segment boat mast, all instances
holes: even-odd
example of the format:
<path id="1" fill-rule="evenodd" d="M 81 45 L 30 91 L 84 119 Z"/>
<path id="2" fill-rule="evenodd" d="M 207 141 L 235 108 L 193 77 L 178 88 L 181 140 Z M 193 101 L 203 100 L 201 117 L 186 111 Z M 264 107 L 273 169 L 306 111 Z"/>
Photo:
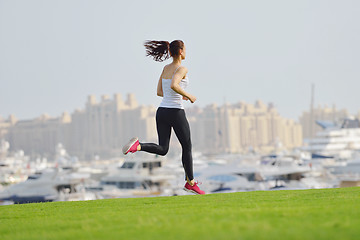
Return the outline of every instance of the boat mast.
<path id="1" fill-rule="evenodd" d="M 311 95 L 310 112 L 310 139 L 312 140 L 314 136 L 314 124 L 315 126 L 314 121 L 314 92 L 315 86 L 313 83 L 311 86 Z"/>

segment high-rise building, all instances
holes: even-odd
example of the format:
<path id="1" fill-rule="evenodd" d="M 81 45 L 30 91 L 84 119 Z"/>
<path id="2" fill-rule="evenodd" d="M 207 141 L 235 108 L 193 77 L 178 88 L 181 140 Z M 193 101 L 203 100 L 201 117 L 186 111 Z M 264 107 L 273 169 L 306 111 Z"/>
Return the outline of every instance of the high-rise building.
<path id="1" fill-rule="evenodd" d="M 11 150 L 23 149 L 26 154 L 33 156 L 41 155 L 50 157 L 55 155 L 55 147 L 58 143 L 62 143 L 70 155 L 74 155 L 84 159 L 92 159 L 97 156 L 105 158 L 119 155 L 123 144 L 127 142 L 129 138 L 136 136 L 147 141 L 155 141 L 157 137 L 156 133 L 155 114 L 156 109 L 152 106 L 139 106 L 133 94 L 129 94 L 126 102 L 123 102 L 120 94 L 115 94 L 113 99 L 106 95 L 102 96 L 101 101 L 97 102 L 95 96 L 90 95 L 84 109 L 80 110 L 75 110 L 71 116 L 65 112 L 60 118 L 51 118 L 45 115 L 33 120 L 21 120 L 8 129 L 7 137 L 10 143 Z"/>
<path id="2" fill-rule="evenodd" d="M 223 106 L 210 105 L 204 108 L 201 112 L 197 112 L 196 117 L 192 113 L 190 123 L 192 128 L 193 140 L 193 145 L 195 149 L 212 153 L 224 152 L 235 153 L 242 153 L 250 151 L 269 152 L 275 150 L 280 143 L 286 148 L 291 149 L 302 145 L 302 133 L 300 124 L 296 123 L 292 120 L 282 118 L 277 112 L 272 104 L 266 105 L 259 100 L 253 105 L 242 102 L 232 105 L 226 104 Z"/>
<path id="3" fill-rule="evenodd" d="M 0 117 L 0 140 L 5 138 L 8 132 L 8 129 L 12 126 L 17 122 L 17 120 L 14 115 L 11 115 L 7 118 L 9 119 L 2 119 L 4 118 Z"/>
<path id="4" fill-rule="evenodd" d="M 21 120 L 17 122 L 9 128 L 8 136 L 8 140 L 12 151 L 24 150 L 25 153 L 34 157 L 40 154 L 46 156 L 50 156 L 54 153 L 56 144 L 58 144 L 64 137 L 64 131 L 65 127 L 70 121 L 70 115 L 65 113 L 61 117 L 57 118 L 52 118 L 46 114 L 32 120 Z"/>

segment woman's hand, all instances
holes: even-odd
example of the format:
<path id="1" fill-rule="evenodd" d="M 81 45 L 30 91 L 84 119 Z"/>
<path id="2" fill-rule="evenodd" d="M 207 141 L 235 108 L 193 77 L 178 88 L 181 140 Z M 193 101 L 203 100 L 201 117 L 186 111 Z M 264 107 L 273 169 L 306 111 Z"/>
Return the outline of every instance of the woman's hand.
<path id="1" fill-rule="evenodd" d="M 194 96 L 192 95 L 189 95 L 188 98 L 192 104 L 193 103 L 198 99 Z"/>
<path id="2" fill-rule="evenodd" d="M 187 101 L 188 100 L 190 99 L 188 98 L 184 96 L 183 95 L 183 100 Z"/>

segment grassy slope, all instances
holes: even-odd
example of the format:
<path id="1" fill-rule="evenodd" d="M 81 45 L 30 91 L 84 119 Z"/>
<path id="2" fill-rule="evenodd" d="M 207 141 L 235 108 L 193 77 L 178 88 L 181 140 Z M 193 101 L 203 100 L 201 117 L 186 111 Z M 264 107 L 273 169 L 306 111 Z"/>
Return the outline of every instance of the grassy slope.
<path id="1" fill-rule="evenodd" d="M 0 239 L 138 239 L 269 239 L 360 239 L 360 188 L 345 188 L 342 189 L 306 190 L 300 191 L 267 191 L 224 194 L 216 194 L 201 196 L 185 196 L 150 198 L 124 199 L 113 199 L 77 202 L 63 202 L 0 206 Z"/>

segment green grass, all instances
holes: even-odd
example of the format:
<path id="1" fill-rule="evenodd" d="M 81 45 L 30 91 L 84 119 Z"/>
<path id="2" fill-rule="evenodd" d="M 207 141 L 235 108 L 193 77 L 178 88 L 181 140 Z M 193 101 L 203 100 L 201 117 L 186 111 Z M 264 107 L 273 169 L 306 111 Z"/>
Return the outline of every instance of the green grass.
<path id="1" fill-rule="evenodd" d="M 201 196 L 184 196 L 149 198 L 115 199 L 75 202 L 61 202 L 0 206 L 0 239 L 121 239 L 279 239 L 360 239 L 360 188 L 286 191 L 268 191 L 216 194 Z"/>

